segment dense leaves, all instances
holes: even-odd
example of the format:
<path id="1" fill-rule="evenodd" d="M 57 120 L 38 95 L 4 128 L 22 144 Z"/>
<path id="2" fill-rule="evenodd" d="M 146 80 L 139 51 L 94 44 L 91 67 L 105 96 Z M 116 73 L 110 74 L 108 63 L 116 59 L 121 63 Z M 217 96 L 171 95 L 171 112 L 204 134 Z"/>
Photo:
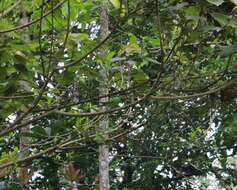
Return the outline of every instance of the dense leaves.
<path id="1" fill-rule="evenodd" d="M 98 189 L 98 146 L 106 142 L 110 148 L 110 179 L 111 189 L 207 189 L 208 185 L 230 189 L 236 187 L 236 146 L 237 124 L 236 109 L 237 87 L 236 78 L 237 62 L 237 16 L 235 1 L 212 0 L 143 0 L 114 0 L 108 1 L 109 10 L 110 32 L 105 39 L 99 39 L 100 26 L 99 17 L 102 0 L 56 0 L 46 1 L 42 0 L 24 1 L 2 0 L 0 4 L 0 118 L 1 122 L 0 131 L 0 175 L 1 179 L 0 188 L 21 189 L 72 189 L 76 186 L 80 189 Z M 100 102 L 100 90 L 103 86 L 108 88 L 109 101 L 103 106 Z M 22 151 L 19 143 L 23 137 L 29 140 L 26 149 L 30 152 L 25 158 L 20 157 Z M 109 115 L 110 125 L 108 129 L 102 130 L 98 125 L 105 115 Z M 27 168 L 23 184 L 18 172 L 23 166 Z M 216 181 L 213 185 L 204 183 L 211 176 Z M 27 24 L 21 23 L 26 13 Z M 28 125 L 28 131 L 21 130 Z"/>

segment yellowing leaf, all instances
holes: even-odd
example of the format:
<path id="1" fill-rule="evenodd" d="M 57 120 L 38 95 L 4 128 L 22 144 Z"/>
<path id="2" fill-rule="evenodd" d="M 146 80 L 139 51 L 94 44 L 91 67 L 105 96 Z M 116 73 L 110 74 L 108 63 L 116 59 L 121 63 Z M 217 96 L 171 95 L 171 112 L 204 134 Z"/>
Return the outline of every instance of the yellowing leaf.
<path id="1" fill-rule="evenodd" d="M 110 0 L 111 4 L 113 4 L 113 6 L 117 9 L 121 8 L 120 7 L 120 1 L 118 0 Z"/>
<path id="2" fill-rule="evenodd" d="M 0 178 L 2 178 L 10 174 L 11 173 L 13 168 L 11 167 L 7 167 L 3 169 L 1 169 L 0 174 Z"/>
<path id="3" fill-rule="evenodd" d="M 140 47 L 136 44 L 129 44 L 126 48 L 126 53 L 129 55 L 136 54 L 134 53 L 139 53 L 139 55 L 142 51 Z"/>

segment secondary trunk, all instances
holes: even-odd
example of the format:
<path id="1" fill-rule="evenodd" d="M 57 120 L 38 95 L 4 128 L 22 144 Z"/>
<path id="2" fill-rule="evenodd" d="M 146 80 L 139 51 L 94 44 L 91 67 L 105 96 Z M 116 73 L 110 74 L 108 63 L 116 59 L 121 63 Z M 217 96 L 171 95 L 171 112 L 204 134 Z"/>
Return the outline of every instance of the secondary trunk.
<path id="1" fill-rule="evenodd" d="M 99 146 L 99 184 L 100 190 L 109 190 L 109 150 L 108 145 L 104 144 Z M 107 35 L 109 31 L 108 27 L 109 23 L 108 14 L 108 8 L 106 4 L 105 4 L 101 7 L 100 20 L 100 37 L 102 41 Z M 100 86 L 100 96 L 102 96 L 108 94 L 107 79 L 106 69 L 101 64 L 101 74 L 103 75 L 104 79 L 105 82 Z M 103 130 L 109 127 L 109 119 L 106 115 L 102 121 L 100 121 L 100 126 L 101 130 Z M 108 97 L 105 97 L 100 99 L 100 101 L 101 105 L 105 105 L 108 101 Z M 107 50 L 104 46 L 103 48 L 103 52 L 101 52 L 102 56 L 107 54 Z M 102 109 L 105 110 L 107 106 L 103 106 Z"/>

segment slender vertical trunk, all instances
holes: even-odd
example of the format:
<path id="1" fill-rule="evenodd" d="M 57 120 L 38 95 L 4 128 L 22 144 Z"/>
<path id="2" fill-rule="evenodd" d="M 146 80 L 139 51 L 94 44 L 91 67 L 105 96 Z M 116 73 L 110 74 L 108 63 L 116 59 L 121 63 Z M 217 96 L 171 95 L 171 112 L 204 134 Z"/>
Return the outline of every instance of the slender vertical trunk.
<path id="1" fill-rule="evenodd" d="M 22 136 L 22 132 L 23 133 L 29 132 L 29 125 L 22 127 L 20 131 L 21 135 L 20 136 L 20 142 L 19 147 L 20 145 L 20 150 L 19 159 L 21 159 L 29 155 L 29 151 L 27 147 L 29 146 L 29 142 L 30 143 L 28 138 L 24 136 Z M 22 186 L 24 187 L 28 183 L 29 179 L 29 172 L 28 167 L 22 166 L 19 171 L 18 174 L 18 179 Z M 23 8 L 23 5 L 22 7 L 22 16 L 20 22 L 21 25 L 27 24 L 29 21 L 29 19 L 27 13 Z M 22 40 L 24 43 L 28 43 L 30 40 L 30 35 L 26 32 L 28 31 L 24 31 L 22 35 Z"/>
<path id="2" fill-rule="evenodd" d="M 100 190 L 109 190 L 109 150 L 108 145 L 104 144 L 99 146 L 99 186 Z M 108 8 L 106 4 L 104 4 L 101 9 L 100 18 L 100 37 L 102 41 L 107 35 L 109 31 L 108 24 L 109 26 L 108 12 Z M 108 94 L 108 90 L 107 83 L 106 84 L 107 78 L 106 69 L 104 69 L 102 64 L 101 73 L 104 78 L 105 83 L 101 85 L 100 90 L 100 95 L 102 96 Z M 109 119 L 106 115 L 102 121 L 100 121 L 100 127 L 102 130 L 108 128 L 109 126 Z M 100 102 L 102 106 L 108 102 L 108 97 L 104 97 L 106 98 L 102 98 L 101 97 Z M 104 55 L 108 52 L 107 51 L 106 48 L 103 48 L 103 52 L 100 54 Z M 105 111 L 106 107 L 104 105 L 103 108 Z"/>

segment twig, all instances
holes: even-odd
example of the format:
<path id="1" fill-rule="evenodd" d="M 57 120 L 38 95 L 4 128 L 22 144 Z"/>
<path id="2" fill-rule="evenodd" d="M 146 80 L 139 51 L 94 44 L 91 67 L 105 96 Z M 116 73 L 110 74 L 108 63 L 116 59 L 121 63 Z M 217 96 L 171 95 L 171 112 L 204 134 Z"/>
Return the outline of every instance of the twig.
<path id="1" fill-rule="evenodd" d="M 68 39 L 68 38 L 70 31 L 70 21 L 71 17 L 70 19 L 71 15 L 70 0 L 67 0 L 68 4 L 67 3 L 68 9 L 68 13 L 67 24 L 66 35 L 64 41 L 63 46 L 62 50 L 63 48 L 63 52 L 65 50 Z"/>
<path id="2" fill-rule="evenodd" d="M 22 99 L 34 97 L 34 95 L 18 95 L 14 96 L 0 96 L 0 100 L 7 100 L 18 99 Z"/>
<path id="3" fill-rule="evenodd" d="M 109 33 L 105 39 L 104 39 L 98 44 L 88 52 L 79 59 L 72 62 L 64 66 L 62 66 L 55 68 L 55 72 L 56 71 L 70 67 L 75 65 L 78 64 L 83 60 L 89 55 L 96 51 L 98 49 L 112 36 L 112 31 L 110 34 Z"/>
<path id="4" fill-rule="evenodd" d="M 42 52 L 43 51 L 42 48 L 41 38 L 42 34 L 42 28 L 43 16 L 44 4 L 44 0 L 42 0 L 41 14 L 40 18 L 39 29 L 39 43 L 40 57 L 40 61 L 42 69 L 43 76 L 45 76 L 46 72 L 45 74 L 45 67 L 43 59 Z"/>
<path id="5" fill-rule="evenodd" d="M 225 84 L 222 86 L 218 88 L 212 89 L 208 91 L 200 93 L 192 94 L 192 95 L 176 96 L 150 96 L 151 99 L 158 100 L 188 100 L 194 98 L 205 96 L 212 94 L 213 94 L 220 91 L 220 90 L 224 89 L 234 83 L 233 82 L 232 80 L 230 81 L 229 81 Z"/>
<path id="6" fill-rule="evenodd" d="M 160 14 L 160 8 L 158 0 L 156 0 L 156 9 L 157 25 L 159 36 L 160 40 L 161 56 L 163 61 L 165 51 L 164 50 L 164 45 L 163 47 L 164 41 L 162 33 L 161 23 Z"/>
<path id="7" fill-rule="evenodd" d="M 19 30 L 30 26 L 38 22 L 43 18 L 44 18 L 50 14 L 51 14 L 51 12 L 57 9 L 67 1 L 68 0 L 63 0 L 62 2 L 58 3 L 55 7 L 44 14 L 42 18 L 41 17 L 30 22 L 16 27 L 14 28 L 4 30 L 0 30 L 0 34 L 8 33 L 11 32 Z"/>

